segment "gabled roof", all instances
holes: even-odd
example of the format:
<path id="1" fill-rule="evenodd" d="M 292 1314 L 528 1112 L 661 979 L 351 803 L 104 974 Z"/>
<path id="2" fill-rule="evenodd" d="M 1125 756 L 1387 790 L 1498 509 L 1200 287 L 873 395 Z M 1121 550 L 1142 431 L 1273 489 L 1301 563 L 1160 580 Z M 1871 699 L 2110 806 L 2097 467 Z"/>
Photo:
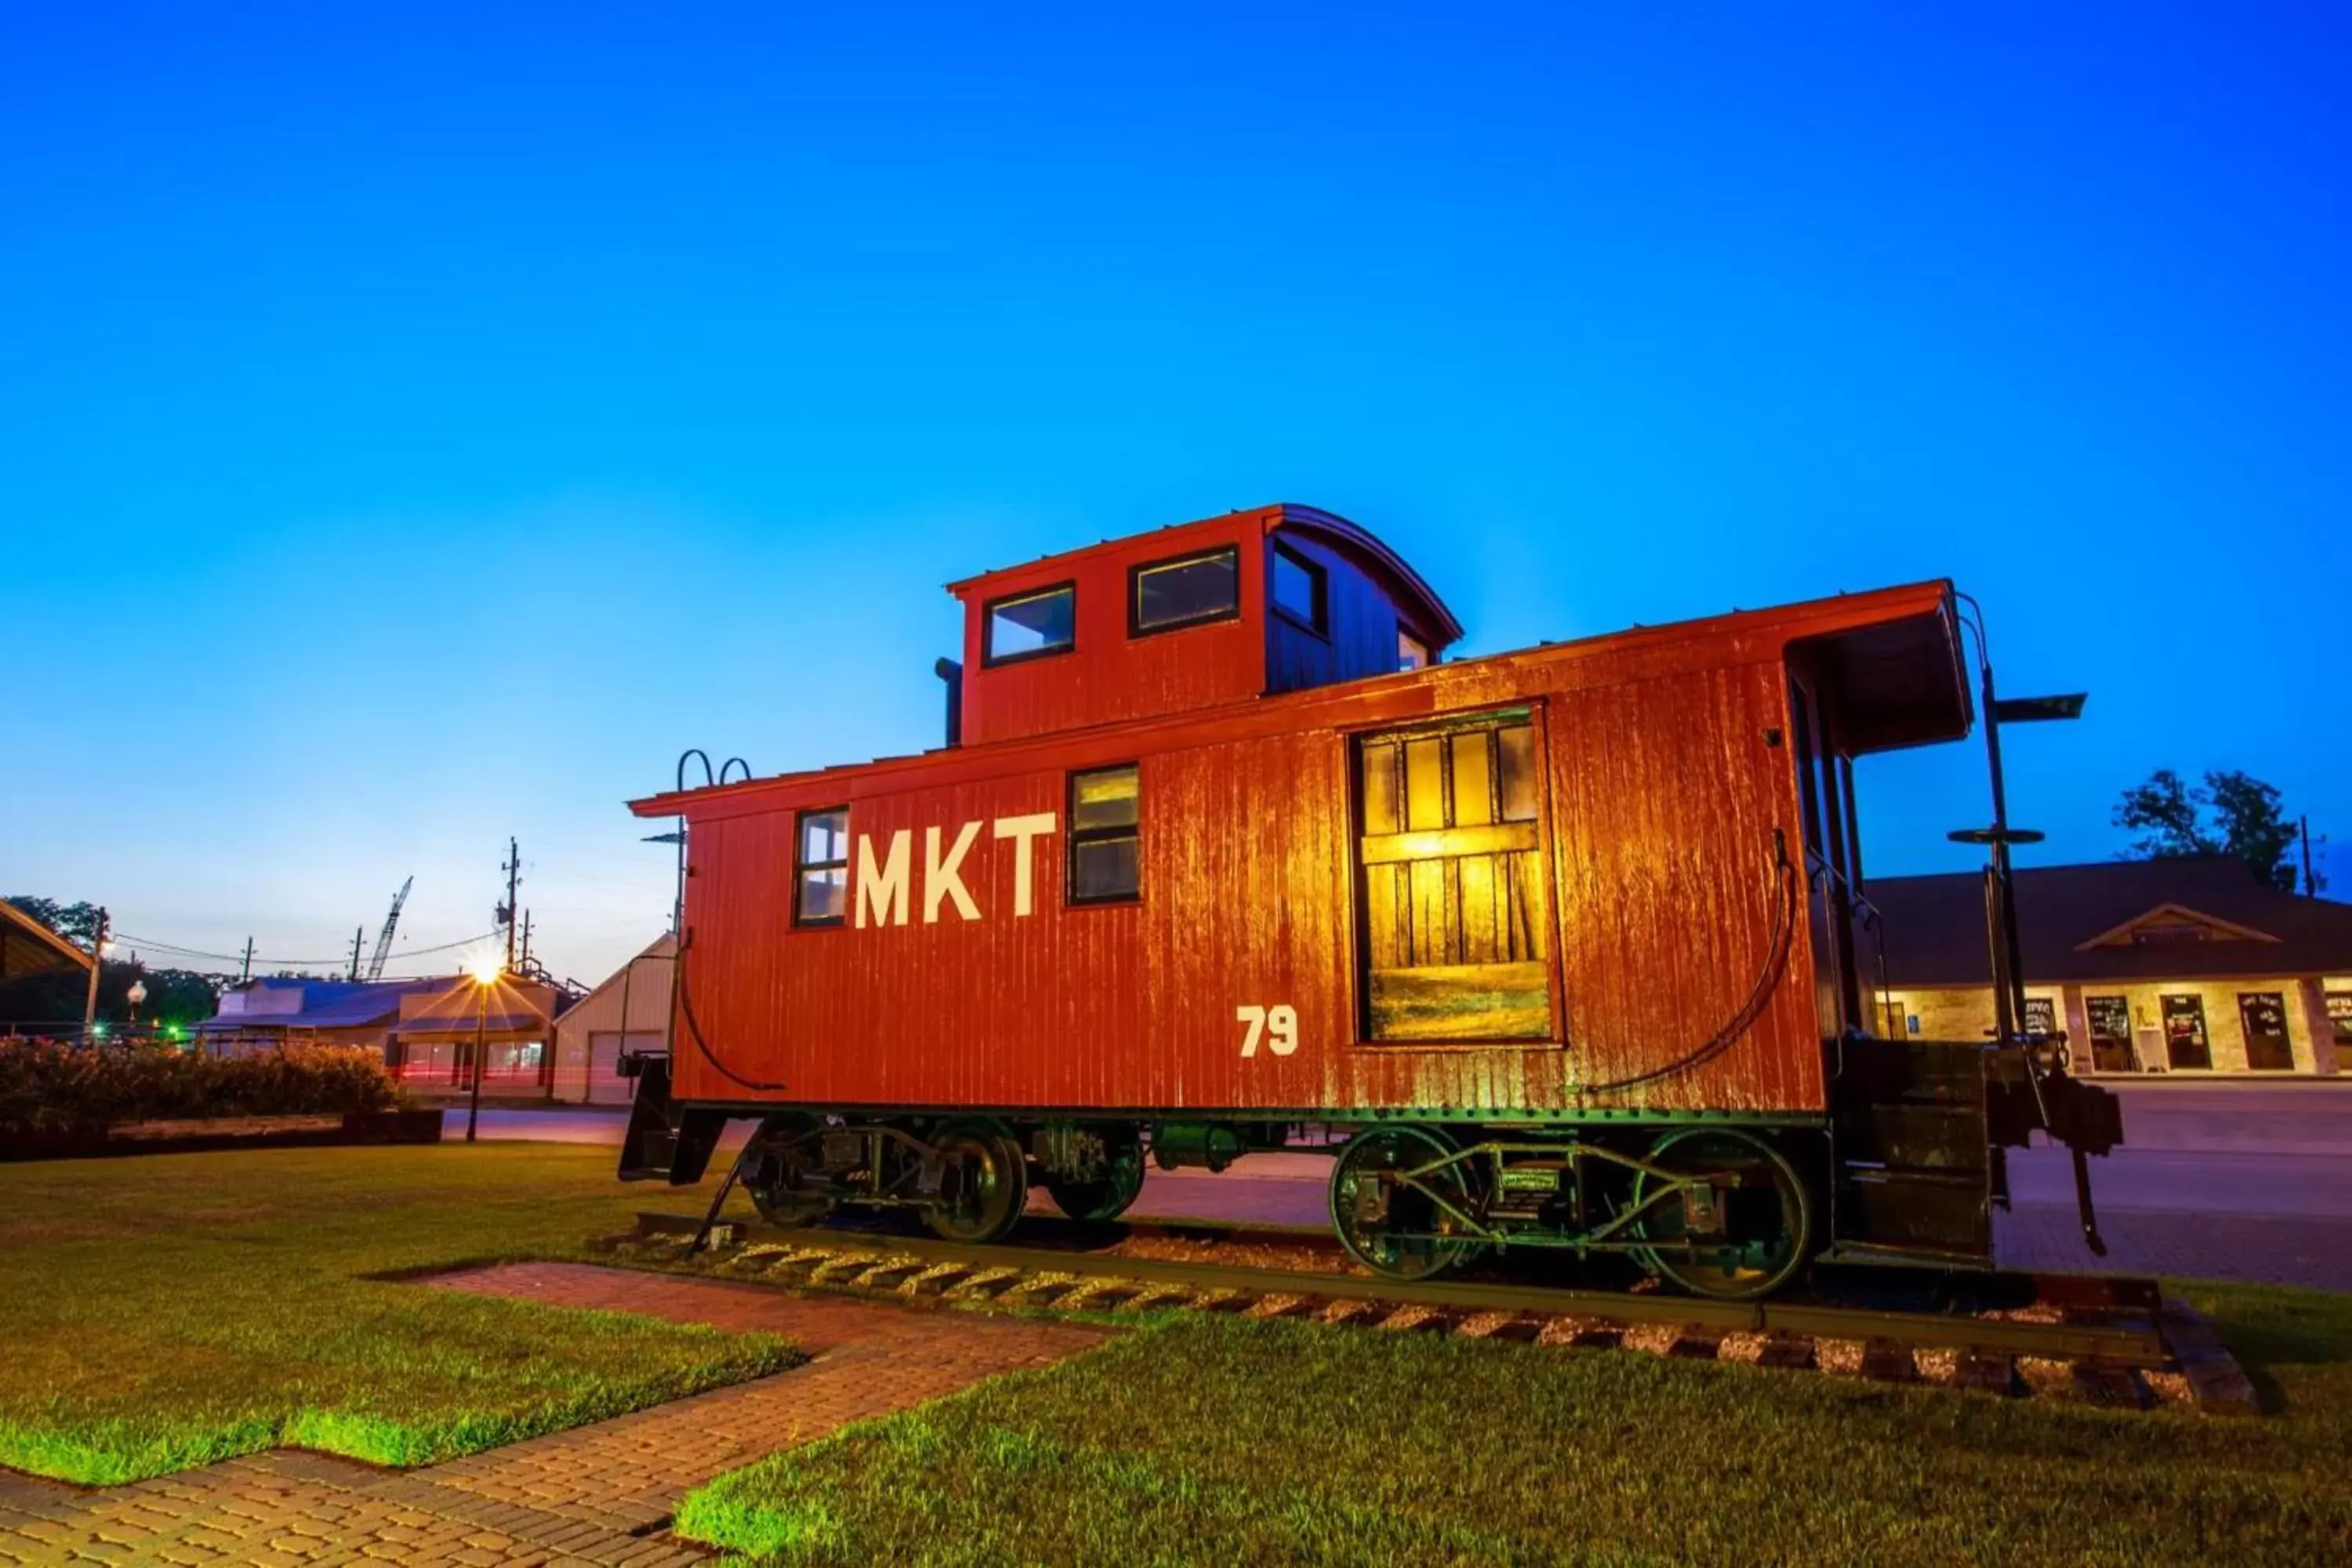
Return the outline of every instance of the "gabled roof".
<path id="1" fill-rule="evenodd" d="M 565 1012 L 581 1007 L 609 993 L 622 990 L 625 983 L 632 985 L 635 984 L 632 977 L 634 966 L 647 959 L 667 961 L 676 957 L 676 933 L 665 931 L 616 969 L 602 982 L 582 995 Z"/>
<path id="2" fill-rule="evenodd" d="M 2013 873 L 2024 977 L 2028 984 L 2153 981 L 2249 975 L 2352 974 L 2352 905 L 2299 896 L 2260 883 L 2245 862 L 2229 856 L 2212 856 L 2029 868 Z M 1990 983 L 1981 874 L 1969 873 L 1874 879 L 1864 892 L 1883 916 L 1888 984 L 1892 985 L 1982 985 Z M 2150 921 L 2200 924 L 2209 929 L 2212 940 L 2146 942 L 2115 940 Z"/>
<path id="3" fill-rule="evenodd" d="M 94 963 L 93 956 L 14 905 L 0 899 L 0 979 L 52 973 L 87 973 Z"/>
<path id="4" fill-rule="evenodd" d="M 2255 928 L 2201 912 L 2177 902 L 2167 901 L 2078 944 L 2078 951 L 2102 947 L 2126 947 L 2137 945 L 2143 938 L 2158 931 L 2178 932 L 2196 940 L 2274 942 L 2279 938 Z"/>

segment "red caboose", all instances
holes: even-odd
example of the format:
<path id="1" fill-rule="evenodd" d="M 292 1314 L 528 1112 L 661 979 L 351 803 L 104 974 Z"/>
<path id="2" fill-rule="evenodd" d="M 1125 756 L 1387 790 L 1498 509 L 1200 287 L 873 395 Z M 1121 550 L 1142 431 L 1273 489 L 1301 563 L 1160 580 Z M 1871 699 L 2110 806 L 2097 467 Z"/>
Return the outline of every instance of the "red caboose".
<path id="1" fill-rule="evenodd" d="M 838 1203 L 907 1204 L 955 1237 L 1001 1236 L 1037 1182 L 1074 1217 L 1110 1218 L 1135 1197 L 1145 1160 L 1215 1168 L 1312 1124 L 1354 1133 L 1334 1161 L 1331 1211 L 1342 1240 L 1370 1268 L 1419 1277 L 1493 1246 L 1627 1251 L 1694 1290 L 1760 1295 L 1821 1253 L 1983 1263 L 2003 1146 L 2044 1125 L 2101 1152 L 2116 1136 L 2112 1100 L 2063 1077 L 2057 1041 L 1881 1039 L 1870 989 L 1875 936 L 1854 827 L 1853 758 L 1967 736 L 1973 709 L 1952 587 L 1937 582 L 1444 663 L 1461 627 L 1423 580 L 1364 529 L 1316 509 L 1276 505 L 1108 542 L 950 585 L 966 608 L 963 662 L 949 663 L 949 744 L 924 754 L 677 793 L 635 803 L 639 816 L 683 817 L 688 848 L 672 1050 L 646 1064 L 622 1174 L 697 1181 L 728 1117 L 761 1117 L 742 1175 L 771 1218 L 814 1219 Z"/>

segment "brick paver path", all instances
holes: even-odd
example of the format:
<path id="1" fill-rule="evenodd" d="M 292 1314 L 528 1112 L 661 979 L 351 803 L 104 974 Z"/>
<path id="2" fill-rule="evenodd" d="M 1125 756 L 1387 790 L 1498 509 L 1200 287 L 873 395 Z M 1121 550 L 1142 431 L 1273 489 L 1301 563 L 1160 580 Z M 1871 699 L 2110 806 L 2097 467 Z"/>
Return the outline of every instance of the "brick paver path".
<path id="1" fill-rule="evenodd" d="M 442 1564 L 602 1563 L 652 1568 L 697 1561 L 705 1554 L 662 1533 L 677 1499 L 707 1478 L 860 1419 L 901 1410 L 1003 1371 L 1049 1363 L 1098 1342 L 1101 1331 L 1070 1324 L 932 1310 L 578 1265 L 506 1265 L 434 1281 L 436 1286 L 782 1333 L 816 1358 L 792 1372 L 413 1472 L 391 1472 L 326 1456 L 283 1449 L 116 1489 L 86 1491 L 0 1471 L 0 1563 L 259 1564 L 278 1568 L 375 1561 Z"/>

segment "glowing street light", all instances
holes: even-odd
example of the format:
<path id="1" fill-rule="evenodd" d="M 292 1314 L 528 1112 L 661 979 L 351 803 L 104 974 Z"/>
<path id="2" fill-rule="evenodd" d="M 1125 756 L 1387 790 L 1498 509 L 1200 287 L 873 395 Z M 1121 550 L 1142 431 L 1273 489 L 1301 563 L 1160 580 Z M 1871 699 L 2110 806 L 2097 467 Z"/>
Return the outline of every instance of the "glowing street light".
<path id="1" fill-rule="evenodd" d="M 135 979 L 125 994 L 131 1011 L 129 1020 L 131 1029 L 135 1032 L 139 1006 L 147 999 L 148 992 L 142 981 Z"/>
<path id="2" fill-rule="evenodd" d="M 487 1008 L 490 991 L 503 977 L 503 966 L 495 959 L 487 956 L 474 960 L 466 972 L 475 984 L 478 999 L 478 1026 L 471 1079 L 466 1141 L 469 1143 L 476 1142 L 482 1079 L 485 1063 Z"/>

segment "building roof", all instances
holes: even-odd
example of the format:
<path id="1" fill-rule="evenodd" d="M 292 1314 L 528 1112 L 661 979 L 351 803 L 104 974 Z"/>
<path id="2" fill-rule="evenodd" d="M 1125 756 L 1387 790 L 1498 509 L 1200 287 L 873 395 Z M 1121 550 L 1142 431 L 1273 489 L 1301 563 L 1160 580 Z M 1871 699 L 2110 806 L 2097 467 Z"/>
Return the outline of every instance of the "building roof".
<path id="1" fill-rule="evenodd" d="M 2013 872 L 2023 972 L 2027 984 L 2183 980 L 2241 975 L 2352 975 L 2352 905 L 2295 895 L 2258 882 L 2246 862 L 2228 855 L 2037 868 Z M 1981 874 L 1970 872 L 1872 880 L 1865 893 L 1883 916 L 1887 978 L 1890 986 L 1990 984 Z"/>
<path id="2" fill-rule="evenodd" d="M 195 1026 L 199 1030 L 218 1032 L 273 1028 L 358 1028 L 387 1024 L 398 1018 L 403 995 L 449 987 L 453 983 L 448 977 L 375 982 L 294 981 L 272 978 L 252 983 L 258 989 L 279 989 L 299 985 L 302 990 L 300 1007 L 293 1012 L 223 1013 Z"/>
<path id="3" fill-rule="evenodd" d="M 87 973 L 92 965 L 93 956 L 14 905 L 0 899 L 0 979 L 55 973 Z"/>

